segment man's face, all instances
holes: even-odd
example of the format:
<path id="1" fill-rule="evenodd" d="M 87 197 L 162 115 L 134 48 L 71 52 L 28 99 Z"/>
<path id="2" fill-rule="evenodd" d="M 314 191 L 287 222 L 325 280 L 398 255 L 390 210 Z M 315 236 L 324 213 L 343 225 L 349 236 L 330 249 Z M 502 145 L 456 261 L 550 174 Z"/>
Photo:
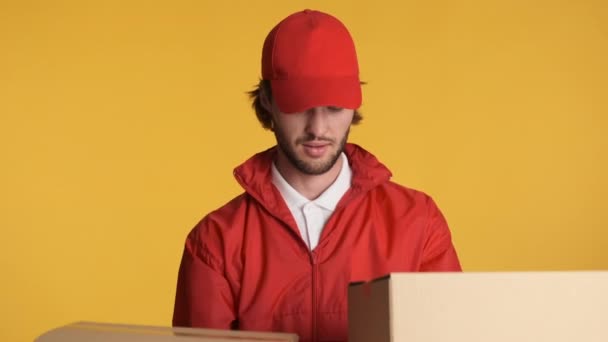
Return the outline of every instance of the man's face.
<path id="1" fill-rule="evenodd" d="M 308 175 L 320 175 L 330 170 L 340 156 L 348 137 L 350 127 L 355 110 L 325 106 L 323 107 L 316 107 L 304 112 L 284 114 L 275 109 L 273 117 L 274 121 L 274 131 L 279 148 L 289 162 L 299 171 Z"/>

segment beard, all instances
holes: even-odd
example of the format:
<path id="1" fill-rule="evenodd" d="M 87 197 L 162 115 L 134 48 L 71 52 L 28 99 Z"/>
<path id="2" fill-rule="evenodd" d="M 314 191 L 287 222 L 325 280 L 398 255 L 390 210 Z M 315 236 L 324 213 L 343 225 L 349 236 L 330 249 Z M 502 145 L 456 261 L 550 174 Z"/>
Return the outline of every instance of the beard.
<path id="1" fill-rule="evenodd" d="M 287 139 L 279 127 L 275 127 L 274 131 L 278 146 L 284 154 L 289 162 L 299 171 L 307 175 L 320 175 L 325 173 L 331 169 L 335 164 L 343 151 L 349 134 L 350 129 L 347 131 L 339 142 L 338 147 L 334 153 L 330 155 L 327 159 L 318 161 L 310 162 L 301 158 L 299 158 L 294 148 L 289 144 Z M 301 138 L 298 138 L 295 143 L 296 145 L 312 141 L 326 141 L 335 144 L 335 140 L 333 139 L 322 137 L 317 137 L 311 134 Z"/>

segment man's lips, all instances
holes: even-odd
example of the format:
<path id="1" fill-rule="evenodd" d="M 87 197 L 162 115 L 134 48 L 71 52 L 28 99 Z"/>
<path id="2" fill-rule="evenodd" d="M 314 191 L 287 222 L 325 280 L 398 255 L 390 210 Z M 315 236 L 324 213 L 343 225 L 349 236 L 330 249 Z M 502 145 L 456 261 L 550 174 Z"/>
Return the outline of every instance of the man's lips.
<path id="1" fill-rule="evenodd" d="M 306 155 L 312 158 L 318 158 L 323 156 L 328 149 L 330 145 L 330 143 L 324 142 L 308 142 L 303 144 L 302 144 L 304 151 Z"/>
<path id="2" fill-rule="evenodd" d="M 323 147 L 329 145 L 329 143 L 327 142 L 307 142 L 302 144 L 306 147 L 316 148 L 321 147 Z"/>

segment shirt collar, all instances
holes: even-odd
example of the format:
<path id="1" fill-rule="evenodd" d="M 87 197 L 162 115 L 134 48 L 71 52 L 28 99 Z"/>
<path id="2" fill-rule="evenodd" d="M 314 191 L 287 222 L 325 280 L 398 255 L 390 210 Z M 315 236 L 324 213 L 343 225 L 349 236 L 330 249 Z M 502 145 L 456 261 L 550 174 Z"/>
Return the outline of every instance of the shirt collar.
<path id="1" fill-rule="evenodd" d="M 278 170 L 273 161 L 272 166 L 272 181 L 279 191 L 290 208 L 291 207 L 301 208 L 309 202 L 313 202 L 319 206 L 331 211 L 333 211 L 342 197 L 350 187 L 352 178 L 352 171 L 349 164 L 348 159 L 344 153 L 341 154 L 342 162 L 342 166 L 339 174 L 335 181 L 316 199 L 314 201 L 310 201 L 295 190 L 283 177 Z"/>
<path id="2" fill-rule="evenodd" d="M 279 191 L 287 204 L 290 208 L 294 207 L 299 209 L 309 202 L 309 200 L 294 189 L 284 178 L 280 173 L 276 167 L 274 162 L 272 162 L 272 181 Z"/>

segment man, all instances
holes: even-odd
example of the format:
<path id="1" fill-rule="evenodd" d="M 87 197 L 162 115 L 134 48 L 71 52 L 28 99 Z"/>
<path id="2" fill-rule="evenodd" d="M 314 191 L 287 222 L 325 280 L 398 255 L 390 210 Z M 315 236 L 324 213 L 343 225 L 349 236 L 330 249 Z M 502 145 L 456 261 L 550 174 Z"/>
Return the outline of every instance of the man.
<path id="1" fill-rule="evenodd" d="M 271 31 L 265 40 L 262 56 L 262 80 L 256 90 L 251 93 L 256 114 L 263 126 L 274 132 L 278 145 L 254 156 L 235 169 L 234 174 L 245 192 L 217 210 L 207 215 L 188 235 L 179 272 L 173 325 L 227 329 L 296 332 L 302 341 L 347 341 L 347 287 L 350 282 L 374 279 L 396 271 L 460 271 L 460 266 L 445 219 L 431 198 L 420 192 L 390 182 L 391 172 L 371 154 L 358 146 L 347 142 L 350 127 L 361 119 L 358 109 L 362 100 L 355 46 L 347 29 L 338 19 L 322 12 L 306 10 L 289 15 Z"/>

